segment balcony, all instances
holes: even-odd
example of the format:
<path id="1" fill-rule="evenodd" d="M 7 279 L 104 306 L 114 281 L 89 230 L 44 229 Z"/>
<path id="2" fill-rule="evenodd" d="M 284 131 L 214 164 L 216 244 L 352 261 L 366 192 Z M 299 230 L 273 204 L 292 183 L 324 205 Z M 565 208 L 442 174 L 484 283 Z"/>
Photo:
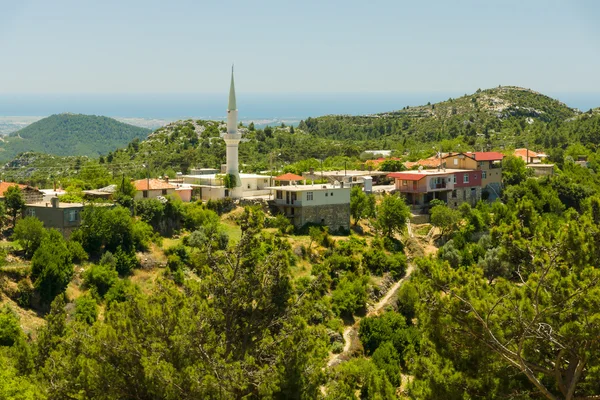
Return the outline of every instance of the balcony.
<path id="1" fill-rule="evenodd" d="M 431 182 L 428 187 L 432 190 L 445 189 L 447 188 L 447 184 L 446 182 L 438 183 Z"/>

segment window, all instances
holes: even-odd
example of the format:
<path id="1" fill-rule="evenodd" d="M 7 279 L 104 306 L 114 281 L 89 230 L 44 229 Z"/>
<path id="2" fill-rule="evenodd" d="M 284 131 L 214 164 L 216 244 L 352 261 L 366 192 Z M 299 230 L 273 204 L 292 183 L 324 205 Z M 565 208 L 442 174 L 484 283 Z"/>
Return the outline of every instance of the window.
<path id="1" fill-rule="evenodd" d="M 26 210 L 28 211 L 27 212 L 26 215 L 28 216 L 35 217 L 36 213 L 35 214 L 35 209 L 31 208 L 30 208 Z"/>
<path id="2" fill-rule="evenodd" d="M 407 180 L 402 180 L 402 184 L 403 186 L 407 186 Z"/>
<path id="3" fill-rule="evenodd" d="M 463 183 L 469 183 L 469 177 L 468 173 L 465 173 L 463 176 Z"/>
<path id="4" fill-rule="evenodd" d="M 276 191 L 276 197 L 277 199 L 281 199 L 283 198 L 282 193 L 282 191 Z"/>
<path id="5" fill-rule="evenodd" d="M 486 179 L 487 175 L 487 171 L 482 171 L 482 179 Z"/>
<path id="6" fill-rule="evenodd" d="M 149 191 L 145 190 L 143 192 L 143 198 L 147 198 L 148 196 L 148 192 Z"/>
<path id="7" fill-rule="evenodd" d="M 331 192 L 330 196 L 333 196 L 334 194 L 335 193 Z"/>
<path id="8" fill-rule="evenodd" d="M 326 198 L 328 195 L 327 191 L 325 194 Z"/>
<path id="9" fill-rule="evenodd" d="M 251 185 L 249 183 L 247 186 L 247 189 L 251 189 Z"/>
<path id="10" fill-rule="evenodd" d="M 466 200 L 467 198 L 467 189 L 463 190 L 463 200 Z"/>
<path id="11" fill-rule="evenodd" d="M 454 190 L 452 192 L 452 198 L 456 198 L 457 196 L 457 192 L 458 191 Z"/>
<path id="12" fill-rule="evenodd" d="M 453 183 L 456 184 L 457 182 L 457 180 L 456 175 L 453 175 Z"/>
<path id="13" fill-rule="evenodd" d="M 165 195 L 167 195 L 167 190 L 166 189 L 162 189 L 162 193 L 163 197 Z"/>
<path id="14" fill-rule="evenodd" d="M 454 161 L 454 165 L 457 166 L 458 164 L 458 159 L 456 158 L 452 161 Z"/>
<path id="15" fill-rule="evenodd" d="M 306 195 L 306 200 L 308 201 L 312 201 L 313 199 L 313 192 L 307 192 Z"/>
<path id="16" fill-rule="evenodd" d="M 78 220 L 78 210 L 69 210 L 68 213 L 68 221 L 70 222 L 74 222 Z"/>

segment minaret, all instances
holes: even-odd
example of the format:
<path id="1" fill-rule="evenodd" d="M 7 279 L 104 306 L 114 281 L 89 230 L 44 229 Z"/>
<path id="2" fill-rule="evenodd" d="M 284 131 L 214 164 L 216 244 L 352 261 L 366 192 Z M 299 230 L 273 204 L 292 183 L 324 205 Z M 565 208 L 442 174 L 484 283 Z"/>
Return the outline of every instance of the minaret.
<path id="1" fill-rule="evenodd" d="M 238 146 L 241 139 L 241 134 L 238 133 L 237 126 L 237 117 L 238 113 L 237 109 L 234 82 L 233 69 L 232 65 L 232 70 L 229 97 L 227 115 L 227 133 L 223 137 L 226 144 L 226 173 L 229 174 L 234 175 L 236 180 L 236 187 L 230 190 L 230 197 L 235 198 L 242 198 L 242 191 L 241 182 L 239 174 L 238 155 Z"/>

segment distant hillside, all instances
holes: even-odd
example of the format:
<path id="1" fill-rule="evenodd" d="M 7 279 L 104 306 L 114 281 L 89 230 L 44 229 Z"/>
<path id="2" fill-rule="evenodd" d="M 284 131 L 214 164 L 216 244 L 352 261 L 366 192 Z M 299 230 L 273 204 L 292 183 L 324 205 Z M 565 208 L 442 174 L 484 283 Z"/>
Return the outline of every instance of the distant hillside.
<path id="1" fill-rule="evenodd" d="M 0 146 L 0 160 L 6 161 L 11 159 L 20 153 L 32 151 L 64 156 L 90 156 L 95 157 L 126 145 L 135 138 L 142 139 L 148 136 L 151 130 L 122 123 L 107 117 L 66 113 L 49 116 L 34 123 L 1 139 Z"/>
<path id="2" fill-rule="evenodd" d="M 338 139 L 368 140 L 381 138 L 387 136 L 403 136 L 410 137 L 418 141 L 430 141 L 456 138 L 457 136 L 474 137 L 478 134 L 487 134 L 513 128 L 524 123 L 531 124 L 536 121 L 559 124 L 570 118 L 576 117 L 580 112 L 556 100 L 537 92 L 519 87 L 507 86 L 484 90 L 479 90 L 474 94 L 433 104 L 414 107 L 406 107 L 396 111 L 364 116 L 327 116 L 316 118 L 309 118 L 301 123 L 299 127 L 314 135 Z"/>

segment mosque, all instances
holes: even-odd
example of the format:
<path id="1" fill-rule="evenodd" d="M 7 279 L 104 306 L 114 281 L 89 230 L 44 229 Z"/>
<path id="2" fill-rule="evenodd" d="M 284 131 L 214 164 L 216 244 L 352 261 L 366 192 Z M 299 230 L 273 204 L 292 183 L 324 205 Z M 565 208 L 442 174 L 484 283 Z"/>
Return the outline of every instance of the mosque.
<path id="1" fill-rule="evenodd" d="M 236 199 L 269 195 L 270 177 L 263 175 L 239 173 L 238 147 L 242 137 L 237 128 L 238 116 L 234 83 L 233 66 L 232 68 L 227 115 L 227 130 L 222 136 L 226 144 L 226 166 L 222 173 L 213 169 L 204 169 L 192 170 L 193 174 L 183 176 L 183 183 L 198 189 L 202 200 L 229 198 Z"/>

